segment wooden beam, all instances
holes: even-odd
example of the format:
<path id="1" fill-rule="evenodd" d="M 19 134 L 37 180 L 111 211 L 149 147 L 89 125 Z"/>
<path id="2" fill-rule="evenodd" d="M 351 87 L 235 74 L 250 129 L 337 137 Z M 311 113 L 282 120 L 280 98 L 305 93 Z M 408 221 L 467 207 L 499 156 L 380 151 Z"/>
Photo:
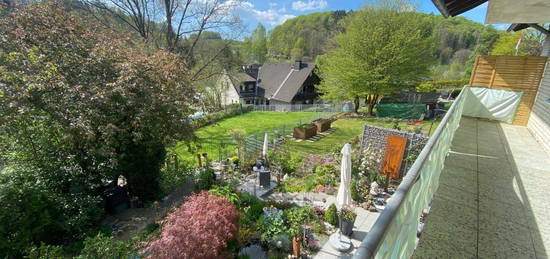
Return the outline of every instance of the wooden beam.
<path id="1" fill-rule="evenodd" d="M 550 31 L 541 26 L 537 24 L 528 24 L 530 28 L 531 27 L 539 31 L 544 34 L 549 35 L 550 35 Z"/>

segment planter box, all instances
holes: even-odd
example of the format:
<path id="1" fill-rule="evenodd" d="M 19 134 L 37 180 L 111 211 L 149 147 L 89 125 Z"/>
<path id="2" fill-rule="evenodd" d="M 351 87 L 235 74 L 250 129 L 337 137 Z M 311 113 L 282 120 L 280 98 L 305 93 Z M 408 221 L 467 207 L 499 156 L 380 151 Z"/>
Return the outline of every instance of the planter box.
<path id="1" fill-rule="evenodd" d="M 294 128 L 293 133 L 293 137 L 298 139 L 302 139 L 304 140 L 316 135 L 317 131 L 317 127 L 315 125 L 311 124 L 306 124 L 299 127 Z"/>
<path id="2" fill-rule="evenodd" d="M 323 132 L 331 128 L 331 125 L 332 121 L 327 119 L 321 119 L 314 121 L 314 123 L 317 128 L 317 132 Z"/>
<path id="3" fill-rule="evenodd" d="M 341 233 L 348 237 L 352 235 L 353 231 L 354 221 L 350 221 L 346 220 L 341 217 L 339 217 L 339 226 Z"/>

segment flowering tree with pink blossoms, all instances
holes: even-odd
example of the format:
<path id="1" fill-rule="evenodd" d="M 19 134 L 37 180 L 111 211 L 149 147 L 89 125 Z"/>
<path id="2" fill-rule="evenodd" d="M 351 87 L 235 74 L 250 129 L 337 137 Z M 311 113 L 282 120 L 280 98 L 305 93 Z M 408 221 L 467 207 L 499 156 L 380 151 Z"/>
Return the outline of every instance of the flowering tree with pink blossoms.
<path id="1" fill-rule="evenodd" d="M 223 249 L 227 246 L 227 242 L 237 235 L 239 213 L 235 207 L 228 199 L 216 196 L 204 191 L 199 194 L 193 195 L 188 198 L 186 202 L 169 214 L 164 221 L 164 228 L 159 238 L 151 242 L 147 247 L 147 251 L 150 258 L 218 258 L 223 257 Z"/>

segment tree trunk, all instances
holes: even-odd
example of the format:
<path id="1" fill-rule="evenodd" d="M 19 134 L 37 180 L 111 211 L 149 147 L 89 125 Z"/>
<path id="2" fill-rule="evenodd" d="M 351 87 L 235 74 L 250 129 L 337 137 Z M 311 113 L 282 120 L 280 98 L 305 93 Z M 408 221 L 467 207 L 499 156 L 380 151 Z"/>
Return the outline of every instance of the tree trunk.
<path id="1" fill-rule="evenodd" d="M 375 115 L 373 111 L 374 107 L 376 104 L 377 98 L 378 100 L 378 95 L 368 95 L 366 96 L 365 97 L 365 103 L 367 104 L 368 110 L 368 114 L 372 116 L 376 116 Z"/>
<path id="2" fill-rule="evenodd" d="M 358 96 L 357 95 L 354 99 L 354 112 L 357 113 L 360 105 L 360 100 Z"/>
<path id="3" fill-rule="evenodd" d="M 173 12 L 172 4 L 173 4 L 172 0 L 164 0 L 165 14 L 167 28 L 166 29 L 166 42 L 168 50 L 172 51 L 174 48 L 174 33 L 172 24 Z"/>

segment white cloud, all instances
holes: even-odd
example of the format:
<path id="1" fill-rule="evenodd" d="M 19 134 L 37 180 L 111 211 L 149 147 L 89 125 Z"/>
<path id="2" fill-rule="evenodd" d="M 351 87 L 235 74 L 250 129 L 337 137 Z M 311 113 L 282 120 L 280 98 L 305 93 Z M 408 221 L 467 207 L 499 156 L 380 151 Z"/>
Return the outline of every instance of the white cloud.
<path id="1" fill-rule="evenodd" d="M 288 19 L 296 17 L 294 16 L 296 15 L 288 14 L 284 14 L 280 13 L 276 10 L 270 9 L 264 11 L 253 9 L 251 11 L 255 16 L 256 14 L 256 19 L 260 22 L 265 23 L 271 25 L 278 25 L 283 23 Z"/>
<path id="2" fill-rule="evenodd" d="M 275 7 L 278 6 L 278 3 L 274 2 L 269 2 L 269 6 L 271 7 Z"/>
<path id="3" fill-rule="evenodd" d="M 327 1 L 323 0 L 308 0 L 307 2 L 301 1 L 297 1 L 292 3 L 292 9 L 296 10 L 297 11 L 307 11 L 319 9 L 323 9 L 327 7 Z"/>
<path id="4" fill-rule="evenodd" d="M 244 20 L 248 21 L 259 22 L 273 26 L 281 24 L 288 19 L 296 17 L 294 15 L 286 13 L 286 9 L 281 9 L 275 10 L 277 9 L 270 8 L 266 10 L 260 10 L 253 8 L 255 7 L 252 3 L 245 1 L 239 1 L 240 4 L 238 8 L 236 8 L 237 14 Z"/>

